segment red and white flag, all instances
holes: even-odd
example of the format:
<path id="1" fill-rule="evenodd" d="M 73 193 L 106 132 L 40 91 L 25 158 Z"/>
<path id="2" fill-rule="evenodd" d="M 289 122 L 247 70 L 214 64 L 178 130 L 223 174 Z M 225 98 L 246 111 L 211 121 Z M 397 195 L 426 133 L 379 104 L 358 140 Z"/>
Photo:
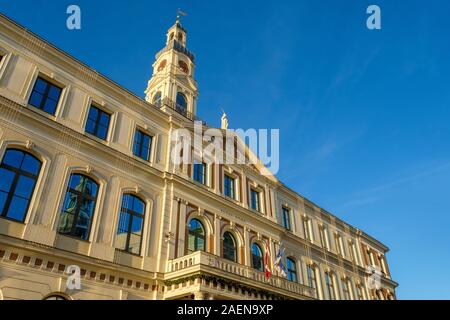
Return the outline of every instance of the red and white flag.
<path id="1" fill-rule="evenodd" d="M 264 266 L 265 264 L 265 275 L 267 280 L 269 280 L 272 274 L 272 272 L 270 268 L 270 258 L 271 254 L 270 252 L 270 248 L 267 242 L 268 241 L 264 241 L 265 251 Z"/>

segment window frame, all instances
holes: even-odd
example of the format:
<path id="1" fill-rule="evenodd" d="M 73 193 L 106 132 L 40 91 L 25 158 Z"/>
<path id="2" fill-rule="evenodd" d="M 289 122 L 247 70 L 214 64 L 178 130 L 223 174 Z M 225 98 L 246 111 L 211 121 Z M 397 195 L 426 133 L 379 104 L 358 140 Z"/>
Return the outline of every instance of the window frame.
<path id="1" fill-rule="evenodd" d="M 223 186 L 223 193 L 225 197 L 232 199 L 236 201 L 237 201 L 236 186 L 237 179 L 233 176 L 229 174 L 225 173 L 224 175 Z M 226 182 L 228 179 L 230 182 L 229 187 L 228 189 L 227 186 Z M 227 193 L 227 189 L 231 192 L 231 195 L 228 195 Z"/>
<path id="2" fill-rule="evenodd" d="M 192 179 L 196 182 L 202 185 L 207 186 L 208 184 L 208 176 L 207 178 L 208 169 L 207 165 L 204 161 L 200 161 L 194 160 L 193 164 L 192 165 Z M 203 167 L 202 168 L 200 175 L 201 178 L 202 176 L 202 181 L 200 181 L 197 179 L 198 175 L 198 171 L 195 169 L 199 166 Z"/>
<path id="3" fill-rule="evenodd" d="M 94 103 L 91 103 L 88 110 L 86 119 L 84 127 L 84 132 L 90 136 L 100 140 L 104 142 L 108 142 L 109 141 L 112 124 L 113 116 L 113 112 L 109 111 L 105 108 L 101 107 Z M 98 135 L 98 131 L 100 126 L 100 122 L 101 116 L 104 114 L 108 116 L 108 125 L 105 138 L 99 137 Z M 94 132 L 89 132 L 87 128 L 90 118 L 90 113 L 92 108 L 97 109 L 97 117 L 94 123 Z"/>
<path id="4" fill-rule="evenodd" d="M 44 74 L 38 73 L 34 81 L 30 87 L 30 93 L 27 100 L 27 105 L 34 109 L 44 113 L 50 116 L 56 117 L 60 105 L 63 98 L 63 94 L 66 87 L 62 84 L 58 82 L 53 79 L 46 76 Z M 49 98 L 49 94 L 52 86 L 60 90 L 59 94 L 53 113 L 47 112 L 44 108 L 46 103 Z M 32 104 L 31 101 L 34 92 L 42 96 L 39 106 Z M 37 91 L 36 86 L 39 80 L 45 82 L 45 88 L 43 93 Z M 54 100 L 53 97 L 49 99 Z"/>
<path id="5" fill-rule="evenodd" d="M 25 223 L 29 213 L 32 201 L 36 193 L 36 188 L 38 184 L 42 171 L 43 167 L 43 161 L 33 154 L 16 147 L 5 148 L 0 164 L 0 168 L 13 172 L 14 176 L 12 180 L 11 185 L 7 193 L 5 191 L 1 191 L 6 194 L 6 198 L 1 212 L 0 213 L 0 218 L 7 220 L 21 223 Z M 33 180 L 33 185 L 27 204 L 22 221 L 7 216 L 12 202 L 16 192 L 17 186 L 19 181 L 22 176 Z M 4 163 L 4 160 L 8 152 L 9 151 L 17 151 L 22 153 L 23 155 L 21 166 L 27 155 L 36 160 L 39 165 L 37 174 L 33 174 L 29 172 L 25 171 L 20 168 L 13 167 Z M 23 199 L 23 197 L 19 197 Z"/>
<path id="6" fill-rule="evenodd" d="M 134 156 L 146 162 L 152 163 L 152 156 L 153 146 L 154 136 L 148 133 L 147 132 L 147 131 L 142 129 L 138 127 L 136 127 L 134 133 L 133 141 L 132 146 L 132 152 L 133 156 Z M 149 137 L 148 156 L 147 154 L 148 159 L 146 159 L 142 157 L 142 153 L 144 148 L 144 146 L 142 142 L 139 144 L 140 148 L 140 150 L 139 148 L 140 153 L 139 155 L 135 153 L 135 149 L 137 142 L 137 135 L 141 133 L 141 141 L 145 136 Z"/>
<path id="7" fill-rule="evenodd" d="M 293 211 L 289 208 L 285 206 L 282 206 L 282 224 L 285 229 L 289 231 L 293 231 L 291 217 L 291 213 Z"/>
<path id="8" fill-rule="evenodd" d="M 99 196 L 100 192 L 101 184 L 94 178 L 86 173 L 74 171 L 76 172 L 70 172 L 67 184 L 62 200 L 62 206 L 59 212 L 57 231 L 58 234 L 67 237 L 73 238 L 78 240 L 83 241 L 89 242 L 91 237 L 92 228 L 94 223 L 94 218 L 97 212 Z M 77 199 L 77 205 L 70 233 L 64 233 L 60 232 L 59 227 L 62 215 L 66 211 L 65 208 L 66 197 L 68 192 L 77 195 L 81 194 L 82 200 L 86 200 L 82 193 L 70 187 L 70 183 L 72 179 L 72 177 L 78 175 L 84 177 L 95 183 L 97 187 L 97 191 L 95 197 L 87 197 L 88 200 L 94 201 L 94 205 L 92 209 L 92 214 L 90 218 L 89 229 L 88 227 L 86 239 L 84 239 L 76 235 L 74 231 L 78 223 L 78 219 L 80 214 L 80 209 L 81 205 L 78 203 L 83 202 Z"/>
<path id="9" fill-rule="evenodd" d="M 264 272 L 265 268 L 264 261 L 264 252 L 260 245 L 255 242 L 253 242 L 251 246 L 251 255 L 252 261 L 251 259 L 252 264 L 252 268 L 260 272 Z M 261 253 L 261 255 L 260 257 L 255 255 L 253 251 L 253 248 L 257 248 L 259 253 Z M 261 268 L 257 268 L 255 264 L 256 261 L 255 260 L 261 265 Z"/>
<path id="10" fill-rule="evenodd" d="M 120 215 L 124 212 L 130 217 L 129 219 L 128 226 L 126 231 L 127 237 L 125 244 L 125 249 L 117 248 L 115 244 L 115 248 L 119 250 L 128 253 L 128 254 L 140 256 L 142 252 L 142 245 L 144 236 L 145 218 L 147 208 L 147 204 L 144 199 L 137 195 L 132 193 L 123 193 L 122 197 L 122 201 L 120 206 L 119 219 L 116 232 L 116 237 L 117 237 L 119 229 Z M 130 243 L 131 234 L 133 234 L 132 229 L 133 219 L 134 217 L 143 219 L 142 220 L 141 233 L 138 253 L 130 252 Z M 125 196 L 129 196 L 134 198 L 134 201 L 139 200 L 143 205 L 143 210 L 142 214 L 135 211 L 131 209 L 124 207 L 123 203 L 124 203 Z"/>
<path id="11" fill-rule="evenodd" d="M 186 244 L 187 242 L 187 254 L 192 254 L 199 251 L 206 252 L 207 250 L 207 242 L 206 244 L 207 234 L 206 229 L 204 225 L 200 220 L 196 218 L 191 218 L 193 219 L 190 219 L 187 225 L 187 234 L 188 238 Z M 191 223 L 196 220 L 199 224 L 203 232 L 203 235 L 194 234 L 194 230 L 191 230 Z M 190 236 L 194 237 L 194 250 L 189 249 L 190 240 Z M 203 241 L 203 249 L 200 250 L 197 246 L 198 246 L 198 239 L 202 239 Z"/>
<path id="12" fill-rule="evenodd" d="M 261 198 L 261 191 L 257 190 L 256 188 L 250 187 L 250 209 L 256 211 L 260 213 L 262 213 Z"/>
<path id="13" fill-rule="evenodd" d="M 288 281 L 298 283 L 299 275 L 298 277 L 297 265 L 296 260 L 290 257 L 287 257 L 286 260 L 287 277 Z M 290 262 L 292 267 L 293 265 L 293 269 L 290 268 Z M 293 279 L 291 279 L 291 275 L 293 275 Z"/>
<path id="14" fill-rule="evenodd" d="M 237 244 L 235 236 L 229 231 L 225 231 L 223 235 L 222 250 L 222 257 L 227 260 L 233 262 L 237 263 L 238 261 L 238 257 Z M 234 259 L 230 259 L 230 257 L 226 255 L 230 252 L 227 253 L 227 251 L 230 251 L 228 247 L 227 249 L 225 245 L 225 240 L 227 234 L 230 238 L 232 242 L 232 248 L 231 248 L 233 253 Z"/>

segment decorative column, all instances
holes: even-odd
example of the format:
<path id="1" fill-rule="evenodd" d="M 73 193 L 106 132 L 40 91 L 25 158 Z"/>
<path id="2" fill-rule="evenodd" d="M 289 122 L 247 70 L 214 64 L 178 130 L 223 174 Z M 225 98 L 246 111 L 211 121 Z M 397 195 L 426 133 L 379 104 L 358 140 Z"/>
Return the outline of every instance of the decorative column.
<path id="1" fill-rule="evenodd" d="M 245 264 L 247 266 L 251 267 L 251 251 L 250 234 L 250 230 L 248 227 L 244 227 L 244 248 L 245 246 L 244 255 L 244 259 L 243 264 Z"/>
<path id="2" fill-rule="evenodd" d="M 221 230 L 220 231 L 222 217 L 217 214 L 215 214 L 214 225 L 214 236 L 215 234 L 214 241 L 214 249 L 213 253 L 218 256 L 221 256 L 221 251 L 220 253 L 222 239 Z"/>
<path id="3" fill-rule="evenodd" d="M 186 227 L 187 220 L 186 222 L 187 207 L 188 203 L 184 201 L 180 202 L 180 208 L 178 236 L 178 241 L 177 258 L 180 257 L 184 256 L 186 254 L 185 249 L 185 242 L 187 226 Z"/>

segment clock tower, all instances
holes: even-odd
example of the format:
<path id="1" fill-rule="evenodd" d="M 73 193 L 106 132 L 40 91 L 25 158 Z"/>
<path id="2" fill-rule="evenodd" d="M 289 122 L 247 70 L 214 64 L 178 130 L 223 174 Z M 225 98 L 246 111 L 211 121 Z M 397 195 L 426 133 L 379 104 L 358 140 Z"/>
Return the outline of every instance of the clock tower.
<path id="1" fill-rule="evenodd" d="M 175 24 L 168 30 L 165 47 L 156 54 L 156 59 L 153 65 L 153 73 L 145 92 L 147 101 L 159 107 L 172 109 L 176 111 L 180 114 L 192 120 L 195 118 L 198 93 L 197 83 L 194 78 L 194 71 L 195 67 L 194 63 L 195 57 L 186 47 L 187 39 L 187 32 L 182 26 L 180 22 L 180 17 L 178 14 Z"/>

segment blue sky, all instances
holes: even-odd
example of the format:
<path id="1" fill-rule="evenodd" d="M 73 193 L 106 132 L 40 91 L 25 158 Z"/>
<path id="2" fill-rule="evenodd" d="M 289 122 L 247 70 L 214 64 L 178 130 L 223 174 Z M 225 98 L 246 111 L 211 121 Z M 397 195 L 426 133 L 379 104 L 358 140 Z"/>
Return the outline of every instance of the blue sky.
<path id="1" fill-rule="evenodd" d="M 326 209 L 377 238 L 390 247 L 389 262 L 394 279 L 399 282 L 398 297 L 402 299 L 450 299 L 450 232 L 450 89 L 450 26 L 448 22 L 450 2 L 446 0 L 385 0 L 255 1 L 192 0 L 176 1 L 111 1 L 17 1 L 2 1 L 0 11 L 135 93 L 142 96 L 149 78 L 155 53 L 164 46 L 166 30 L 173 24 L 176 8 L 180 7 L 190 14 L 182 22 L 188 30 L 188 46 L 196 55 L 196 77 L 200 85 L 199 115 L 209 123 L 219 125 L 222 107 L 228 112 L 231 128 L 280 128 L 281 165 L 278 177 L 289 186 Z M 82 31 L 69 31 L 65 26 L 67 5 L 79 4 L 82 11 Z M 382 12 L 382 31 L 370 31 L 365 27 L 366 9 L 371 4 L 380 5 Z"/>

